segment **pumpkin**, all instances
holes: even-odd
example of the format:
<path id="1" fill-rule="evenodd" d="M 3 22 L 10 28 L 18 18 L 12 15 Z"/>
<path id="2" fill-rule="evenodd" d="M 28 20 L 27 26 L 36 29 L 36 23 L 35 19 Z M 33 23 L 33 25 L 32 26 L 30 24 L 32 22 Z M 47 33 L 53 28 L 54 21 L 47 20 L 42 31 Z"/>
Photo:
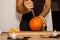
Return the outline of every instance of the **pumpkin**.
<path id="1" fill-rule="evenodd" d="M 11 27 L 8 33 L 8 34 L 15 33 L 15 30 L 12 28 Z"/>
<path id="2" fill-rule="evenodd" d="M 20 32 L 20 30 L 21 29 L 17 28 L 15 30 L 16 33 Z"/>
<path id="3" fill-rule="evenodd" d="M 35 17 L 31 19 L 29 23 L 30 29 L 33 31 L 37 31 L 41 30 L 41 29 L 43 26 L 43 19 L 40 17 Z"/>

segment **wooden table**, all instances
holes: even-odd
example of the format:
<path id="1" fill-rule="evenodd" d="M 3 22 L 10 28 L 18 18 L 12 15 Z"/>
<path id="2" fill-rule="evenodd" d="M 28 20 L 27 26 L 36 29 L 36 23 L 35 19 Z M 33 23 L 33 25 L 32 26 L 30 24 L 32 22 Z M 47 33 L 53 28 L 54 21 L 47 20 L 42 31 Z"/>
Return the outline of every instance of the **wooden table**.
<path id="1" fill-rule="evenodd" d="M 48 36 L 51 36 L 53 32 L 47 32 L 43 31 L 45 32 L 22 32 L 16 33 L 19 35 L 17 36 L 21 38 L 22 37 L 32 37 L 27 40 L 60 40 L 60 38 L 48 38 Z M 10 36 L 6 33 L 2 33 L 4 34 L 0 35 L 0 40 L 8 40 L 7 37 Z M 56 32 L 59 34 L 60 34 L 60 32 Z"/>

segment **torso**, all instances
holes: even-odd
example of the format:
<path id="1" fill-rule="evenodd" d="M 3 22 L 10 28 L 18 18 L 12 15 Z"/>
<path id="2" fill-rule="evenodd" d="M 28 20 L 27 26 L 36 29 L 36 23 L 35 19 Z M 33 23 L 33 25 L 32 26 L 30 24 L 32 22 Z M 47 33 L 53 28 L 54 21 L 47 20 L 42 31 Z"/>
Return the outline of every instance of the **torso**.
<path id="1" fill-rule="evenodd" d="M 20 25 L 21 30 L 25 28 L 26 31 L 26 29 L 28 30 L 30 29 L 26 27 L 29 27 L 29 22 L 32 17 L 33 19 L 33 15 L 31 11 L 30 13 L 23 14 L 22 19 Z M 34 8 L 33 9 L 35 16 L 38 16 L 42 11 L 44 6 L 45 0 L 32 0 L 34 4 Z"/>

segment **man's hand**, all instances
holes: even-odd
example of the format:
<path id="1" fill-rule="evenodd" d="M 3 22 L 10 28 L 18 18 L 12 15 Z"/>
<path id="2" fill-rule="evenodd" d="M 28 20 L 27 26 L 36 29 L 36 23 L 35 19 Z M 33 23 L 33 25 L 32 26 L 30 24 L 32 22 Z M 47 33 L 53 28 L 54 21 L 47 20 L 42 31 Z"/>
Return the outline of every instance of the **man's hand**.
<path id="1" fill-rule="evenodd" d="M 47 23 L 46 19 L 41 16 L 38 16 L 43 19 L 43 24 L 44 22 L 43 27 L 44 28 L 45 27 Z"/>
<path id="2" fill-rule="evenodd" d="M 32 8 L 34 8 L 34 5 L 32 1 L 30 0 L 24 0 L 24 6 L 30 11 L 32 11 Z"/>

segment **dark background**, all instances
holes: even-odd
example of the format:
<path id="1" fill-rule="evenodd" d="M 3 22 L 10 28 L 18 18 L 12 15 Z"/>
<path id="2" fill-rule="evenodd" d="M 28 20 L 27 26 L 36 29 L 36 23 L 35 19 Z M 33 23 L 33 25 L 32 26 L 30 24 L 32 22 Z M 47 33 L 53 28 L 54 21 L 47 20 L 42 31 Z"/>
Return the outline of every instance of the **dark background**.
<path id="1" fill-rule="evenodd" d="M 60 31 L 60 0 L 52 0 L 51 8 L 52 12 L 52 16 L 53 24 L 53 29 L 59 31 Z"/>

